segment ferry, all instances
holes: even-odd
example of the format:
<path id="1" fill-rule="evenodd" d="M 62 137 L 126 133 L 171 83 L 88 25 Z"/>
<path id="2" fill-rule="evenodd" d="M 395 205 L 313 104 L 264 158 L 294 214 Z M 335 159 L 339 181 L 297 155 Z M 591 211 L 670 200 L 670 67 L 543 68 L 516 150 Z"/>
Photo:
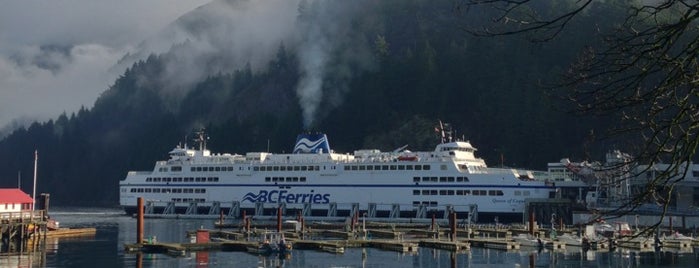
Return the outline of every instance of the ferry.
<path id="1" fill-rule="evenodd" d="M 476 214 L 479 221 L 522 222 L 527 200 L 551 198 L 555 196 L 556 187 L 551 183 L 535 179 L 531 171 L 488 167 L 484 160 L 475 156 L 476 148 L 468 141 L 452 139 L 443 129 L 435 129 L 443 135 L 433 151 L 412 152 L 403 148 L 388 152 L 372 149 L 357 150 L 352 153 L 339 153 L 332 151 L 326 134 L 300 134 L 291 153 L 248 152 L 244 155 L 225 153 L 212 153 L 206 147 L 207 138 L 203 132 L 198 132 L 194 149 L 179 145 L 169 152 L 169 160 L 157 161 L 152 171 L 130 171 L 120 183 L 120 204 L 129 215 L 136 212 L 137 198 L 141 197 L 147 202 L 147 213 L 191 213 L 193 209 L 203 213 L 216 211 L 237 217 L 241 214 L 272 213 L 282 206 L 286 215 L 323 216 L 357 216 L 382 218 L 431 218 L 435 212 L 444 218 L 448 212 L 456 212 L 460 219 Z"/>

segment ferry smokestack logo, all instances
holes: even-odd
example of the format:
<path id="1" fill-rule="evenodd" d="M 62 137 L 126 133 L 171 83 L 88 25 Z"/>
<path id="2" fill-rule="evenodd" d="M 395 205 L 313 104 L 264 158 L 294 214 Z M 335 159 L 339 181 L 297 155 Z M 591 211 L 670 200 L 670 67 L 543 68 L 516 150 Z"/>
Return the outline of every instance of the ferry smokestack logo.
<path id="1" fill-rule="evenodd" d="M 330 151 L 329 143 L 326 134 L 302 134 L 297 136 L 296 144 L 293 150 L 293 153 L 329 153 Z"/>

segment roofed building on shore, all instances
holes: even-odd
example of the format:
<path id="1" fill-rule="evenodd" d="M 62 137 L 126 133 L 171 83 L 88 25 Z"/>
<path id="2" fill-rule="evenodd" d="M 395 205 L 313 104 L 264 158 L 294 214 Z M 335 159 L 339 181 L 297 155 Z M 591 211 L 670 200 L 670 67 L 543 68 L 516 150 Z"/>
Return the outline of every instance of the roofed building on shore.
<path id="1" fill-rule="evenodd" d="M 0 188 L 0 213 L 20 212 L 22 211 L 31 210 L 34 203 L 34 200 L 27 194 L 18 188 Z"/>

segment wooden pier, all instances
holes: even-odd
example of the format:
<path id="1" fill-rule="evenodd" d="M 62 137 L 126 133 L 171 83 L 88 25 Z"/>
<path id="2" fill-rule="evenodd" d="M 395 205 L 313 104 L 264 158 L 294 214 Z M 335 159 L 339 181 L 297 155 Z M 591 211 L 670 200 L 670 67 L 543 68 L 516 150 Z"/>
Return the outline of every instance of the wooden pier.
<path id="1" fill-rule="evenodd" d="M 37 241 L 28 241 L 31 240 L 36 240 L 45 238 L 47 233 L 47 223 L 44 210 L 38 210 L 34 211 L 28 210 L 27 211 L 13 212 L 6 212 L 0 213 L 0 232 L 2 239 L 0 239 L 0 253 L 15 252 L 21 252 L 32 249 L 27 248 L 28 245 L 38 245 Z"/>

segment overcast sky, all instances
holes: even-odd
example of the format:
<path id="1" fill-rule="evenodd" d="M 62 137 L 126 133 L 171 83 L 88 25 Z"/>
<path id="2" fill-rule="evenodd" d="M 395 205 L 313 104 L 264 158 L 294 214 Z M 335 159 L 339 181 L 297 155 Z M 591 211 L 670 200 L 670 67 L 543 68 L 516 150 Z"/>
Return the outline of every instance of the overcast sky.
<path id="1" fill-rule="evenodd" d="M 142 41 L 153 35 L 180 16 L 211 0 L 5 0 L 0 7 L 0 130 L 13 120 L 48 120 L 65 111 L 69 114 L 84 106 L 90 108 L 100 93 L 106 90 L 123 71 L 112 68 L 119 58 Z"/>

